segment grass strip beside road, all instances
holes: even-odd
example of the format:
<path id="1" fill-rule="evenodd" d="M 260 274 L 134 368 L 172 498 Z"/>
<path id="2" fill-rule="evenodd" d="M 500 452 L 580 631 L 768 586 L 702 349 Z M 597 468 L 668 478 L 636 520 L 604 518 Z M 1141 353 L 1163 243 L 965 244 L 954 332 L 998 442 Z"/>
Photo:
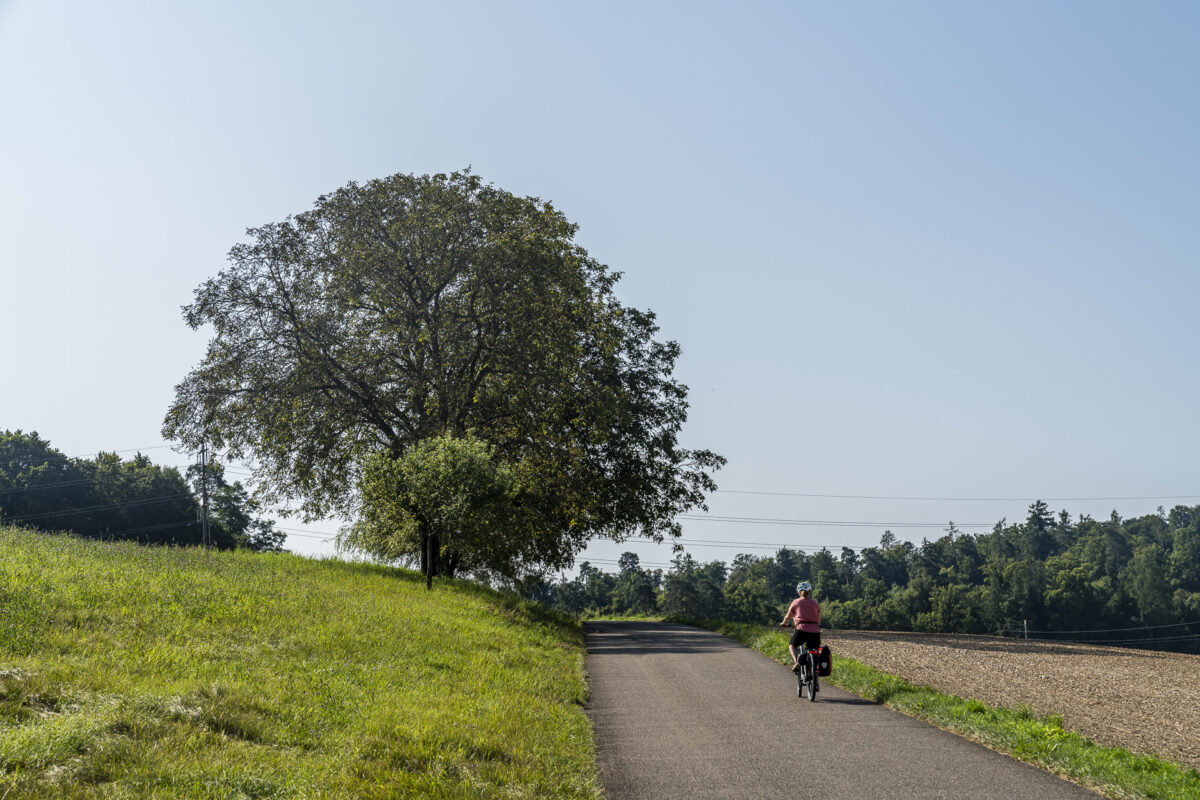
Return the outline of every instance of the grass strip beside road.
<path id="1" fill-rule="evenodd" d="M 592 733 L 583 707 L 587 696 L 582 632 L 577 621 L 518 598 L 462 582 L 440 582 L 428 593 L 419 574 L 387 567 L 297 557 L 106 543 L 0 528 L 0 799 L 67 798 L 479 798 L 504 796 L 600 799 Z"/>
<path id="2" fill-rule="evenodd" d="M 965 699 L 913 683 L 834 653 L 834 672 L 824 681 L 880 704 L 964 736 L 1024 762 L 1035 765 L 1116 799 L 1194 800 L 1200 796 L 1200 772 L 1155 757 L 1136 754 L 1120 748 L 1102 747 L 1081 735 L 1064 729 L 1059 716 L 1037 717 L 1027 708 L 990 707 L 977 700 Z M 784 664 L 790 664 L 787 632 L 758 625 L 676 618 L 670 620 L 709 629 L 740 642 Z"/>

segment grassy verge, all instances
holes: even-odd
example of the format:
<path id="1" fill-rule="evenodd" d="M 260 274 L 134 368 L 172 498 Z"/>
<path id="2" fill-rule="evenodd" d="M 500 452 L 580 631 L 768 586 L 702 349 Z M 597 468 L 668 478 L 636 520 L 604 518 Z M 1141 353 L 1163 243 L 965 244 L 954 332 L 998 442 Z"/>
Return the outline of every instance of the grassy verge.
<path id="1" fill-rule="evenodd" d="M 599 798 L 591 730 L 582 707 L 587 695 L 579 624 L 522 601 L 465 584 L 444 584 L 427 593 L 418 576 L 401 570 L 292 557 L 113 545 L 0 528 L 0 798 L 237 798 L 532 797 Z"/>
<path id="2" fill-rule="evenodd" d="M 962 735 L 1028 763 L 1037 765 L 1113 798 L 1152 798 L 1156 800 L 1193 800 L 1200 797 L 1200 772 L 1154 757 L 1134 754 L 1123 749 L 1103 747 L 1076 733 L 1064 730 L 1061 717 L 1037 717 L 1026 708 L 989 707 L 978 701 L 945 694 L 880 671 L 835 653 L 833 676 L 824 680 L 865 698 Z M 756 625 L 684 619 L 673 620 L 711 629 L 743 643 L 785 664 L 790 662 L 787 632 Z"/>

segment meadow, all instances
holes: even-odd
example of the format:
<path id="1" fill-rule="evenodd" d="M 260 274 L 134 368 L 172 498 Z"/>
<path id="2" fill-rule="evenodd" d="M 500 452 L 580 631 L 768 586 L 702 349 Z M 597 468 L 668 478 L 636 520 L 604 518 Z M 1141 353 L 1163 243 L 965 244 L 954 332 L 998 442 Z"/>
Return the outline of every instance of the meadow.
<path id="1" fill-rule="evenodd" d="M 428 593 L 417 573 L 374 565 L 312 560 L 284 554 L 255 554 L 106 543 L 0 528 L 0 798 L 385 798 L 415 796 L 446 798 L 520 797 L 599 798 L 591 730 L 584 711 L 583 636 L 577 622 L 532 604 L 466 583 L 439 583 Z"/>

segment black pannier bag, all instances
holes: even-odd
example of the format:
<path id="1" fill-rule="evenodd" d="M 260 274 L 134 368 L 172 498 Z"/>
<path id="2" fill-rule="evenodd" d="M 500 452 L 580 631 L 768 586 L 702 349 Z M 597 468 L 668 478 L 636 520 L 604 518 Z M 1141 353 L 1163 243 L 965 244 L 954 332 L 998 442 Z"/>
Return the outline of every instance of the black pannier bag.
<path id="1" fill-rule="evenodd" d="M 824 677 L 830 675 L 832 670 L 832 657 L 829 645 L 824 645 L 817 657 L 817 670 L 818 676 Z"/>

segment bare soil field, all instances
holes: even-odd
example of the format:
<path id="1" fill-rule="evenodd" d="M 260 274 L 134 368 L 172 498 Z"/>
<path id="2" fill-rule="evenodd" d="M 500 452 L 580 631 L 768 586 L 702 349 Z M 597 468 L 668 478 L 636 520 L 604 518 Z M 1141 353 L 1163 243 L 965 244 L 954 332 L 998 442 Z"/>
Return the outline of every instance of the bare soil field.
<path id="1" fill-rule="evenodd" d="M 1060 714 L 1066 727 L 1098 743 L 1162 757 L 1193 768 L 1200 768 L 1200 656 L 1130 649 L 985 637 L 981 636 L 826 630 L 822 636 L 834 652 L 835 666 L 839 653 L 915 683 L 996 706 L 1028 706 L 1038 715 Z"/>

